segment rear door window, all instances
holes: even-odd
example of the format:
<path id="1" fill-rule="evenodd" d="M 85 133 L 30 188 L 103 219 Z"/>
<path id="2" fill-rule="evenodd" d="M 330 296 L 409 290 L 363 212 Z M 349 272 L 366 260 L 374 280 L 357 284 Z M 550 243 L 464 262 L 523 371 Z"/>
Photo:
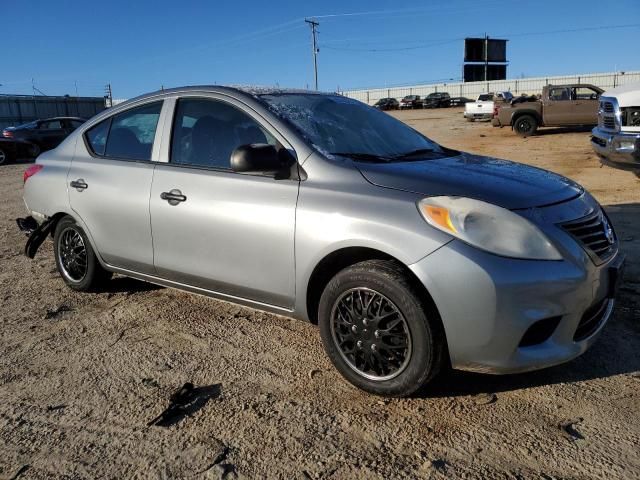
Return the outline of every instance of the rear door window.
<path id="1" fill-rule="evenodd" d="M 163 102 L 154 102 L 122 112 L 112 117 L 106 144 L 105 155 L 109 157 L 136 160 L 150 160 L 158 121 Z"/>

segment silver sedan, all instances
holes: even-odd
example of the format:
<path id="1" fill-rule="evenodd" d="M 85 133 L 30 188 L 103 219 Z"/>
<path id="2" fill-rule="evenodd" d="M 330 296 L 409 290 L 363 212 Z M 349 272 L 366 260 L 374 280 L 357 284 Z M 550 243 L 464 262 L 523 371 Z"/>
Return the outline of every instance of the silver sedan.
<path id="1" fill-rule="evenodd" d="M 25 173 L 24 201 L 31 216 L 18 222 L 30 235 L 25 252 L 32 258 L 48 233 L 53 233 L 55 258 L 62 278 L 73 290 L 96 290 L 114 272 L 161 285 L 178 288 L 317 323 L 328 356 L 346 380 L 369 392 L 396 397 L 412 394 L 445 367 L 493 373 L 507 373 L 537 369 L 564 362 L 581 354 L 593 343 L 611 315 L 623 261 L 608 216 L 588 192 L 567 178 L 520 164 L 455 151 L 439 145 L 389 115 L 343 96 L 304 91 L 210 87 L 187 87 L 147 94 L 110 109 L 85 123 L 54 150 L 41 155 Z"/>

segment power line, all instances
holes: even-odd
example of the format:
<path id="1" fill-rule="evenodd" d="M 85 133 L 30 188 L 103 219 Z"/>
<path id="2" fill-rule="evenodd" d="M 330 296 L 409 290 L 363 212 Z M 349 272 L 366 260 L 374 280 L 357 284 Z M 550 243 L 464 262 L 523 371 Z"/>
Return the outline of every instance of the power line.
<path id="1" fill-rule="evenodd" d="M 493 35 L 496 37 L 520 37 L 529 36 L 548 35 L 566 33 L 570 33 L 601 30 L 629 28 L 633 28 L 640 27 L 640 24 L 624 24 L 620 25 L 613 25 L 586 27 L 573 29 L 566 29 L 545 31 L 518 33 L 504 33 Z M 452 39 L 445 39 L 431 43 L 405 47 L 379 48 L 360 48 L 338 47 L 323 45 L 323 48 L 341 51 L 368 52 L 387 52 L 404 51 L 422 49 L 457 42 L 465 39 L 463 37 Z"/>

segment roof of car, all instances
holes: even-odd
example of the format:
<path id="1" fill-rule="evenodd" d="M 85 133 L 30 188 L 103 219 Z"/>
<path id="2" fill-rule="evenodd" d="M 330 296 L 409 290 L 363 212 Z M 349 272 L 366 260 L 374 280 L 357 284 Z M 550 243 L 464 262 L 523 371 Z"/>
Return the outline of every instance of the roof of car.
<path id="1" fill-rule="evenodd" d="M 58 117 L 53 117 L 44 119 L 40 119 L 36 121 L 45 121 L 64 120 L 76 120 L 84 122 L 86 121 L 86 119 L 79 117 L 73 117 L 69 116 L 69 117 L 60 116 Z"/>
<path id="2" fill-rule="evenodd" d="M 302 89 L 273 87 L 263 86 L 239 85 L 195 85 L 191 86 L 187 86 L 170 88 L 147 93 L 131 99 L 128 101 L 138 100 L 163 94 L 169 95 L 174 93 L 199 92 L 203 91 L 223 93 L 226 92 L 234 92 L 252 96 L 267 95 L 298 94 L 331 95 L 336 95 L 337 93 L 333 92 Z"/>

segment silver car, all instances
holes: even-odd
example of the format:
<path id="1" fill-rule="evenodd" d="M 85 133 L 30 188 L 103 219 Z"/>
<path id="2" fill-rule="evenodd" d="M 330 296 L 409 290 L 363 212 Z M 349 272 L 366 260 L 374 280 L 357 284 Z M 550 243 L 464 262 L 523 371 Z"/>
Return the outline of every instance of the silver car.
<path id="1" fill-rule="evenodd" d="M 327 353 L 337 369 L 351 383 L 369 392 L 390 396 L 410 395 L 445 367 L 491 373 L 521 372 L 556 365 L 582 354 L 593 343 L 611 315 L 623 263 L 616 236 L 605 212 L 588 192 L 567 178 L 517 163 L 462 153 L 439 145 L 389 115 L 343 96 L 304 91 L 207 87 L 189 87 L 150 93 L 104 111 L 80 127 L 57 148 L 41 155 L 25 173 L 24 200 L 31 216 L 17 222 L 30 233 L 25 253 L 32 258 L 47 235 L 53 233 L 55 258 L 61 277 L 71 288 L 82 291 L 97 289 L 113 272 L 317 323 Z"/>

